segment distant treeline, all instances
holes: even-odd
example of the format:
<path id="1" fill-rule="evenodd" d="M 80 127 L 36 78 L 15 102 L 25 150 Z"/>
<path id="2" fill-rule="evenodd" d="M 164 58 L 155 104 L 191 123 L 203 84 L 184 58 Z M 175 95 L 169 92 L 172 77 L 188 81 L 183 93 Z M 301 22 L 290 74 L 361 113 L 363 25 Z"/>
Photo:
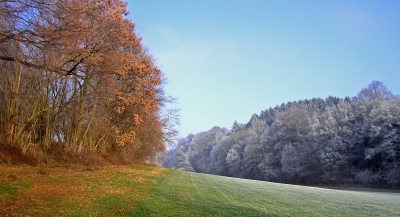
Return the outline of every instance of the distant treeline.
<path id="1" fill-rule="evenodd" d="M 247 124 L 234 123 L 231 130 L 215 127 L 208 131 L 188 136 L 179 141 L 176 149 L 170 150 L 164 161 L 163 166 L 173 168 L 204 173 L 293 184 L 314 185 L 331 185 L 400 188 L 400 96 L 394 96 L 381 81 L 373 81 L 369 86 L 361 90 L 356 97 L 343 99 L 335 97 L 329 97 L 325 99 L 316 98 L 291 102 L 263 111 L 258 115 L 254 114 Z"/>

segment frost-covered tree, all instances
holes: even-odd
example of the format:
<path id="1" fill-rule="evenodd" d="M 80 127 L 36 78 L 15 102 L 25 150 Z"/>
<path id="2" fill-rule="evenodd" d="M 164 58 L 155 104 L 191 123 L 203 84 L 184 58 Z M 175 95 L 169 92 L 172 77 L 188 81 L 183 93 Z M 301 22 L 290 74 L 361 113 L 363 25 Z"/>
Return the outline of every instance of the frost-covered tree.
<path id="1" fill-rule="evenodd" d="M 368 147 L 365 151 L 365 158 L 368 162 L 372 171 L 376 173 L 381 173 L 380 175 L 384 177 L 383 181 L 387 182 L 391 186 L 396 187 L 400 187 L 400 112 L 400 96 L 383 102 L 377 107 L 372 110 L 368 120 L 370 124 L 369 137 L 369 142 Z"/>
<path id="2" fill-rule="evenodd" d="M 227 157 L 229 150 L 233 148 L 238 153 L 243 154 L 243 148 L 239 148 L 238 143 L 242 144 L 242 141 L 246 138 L 251 135 L 249 131 L 245 129 L 228 135 L 227 135 L 218 140 L 217 145 L 213 147 L 210 156 L 211 156 L 212 170 L 212 174 L 226 175 L 239 177 L 243 176 L 239 174 L 239 170 L 231 168 L 231 162 L 227 162 Z M 232 173 L 231 169 L 238 171 Z"/>
<path id="3" fill-rule="evenodd" d="M 244 159 L 244 151 L 243 151 L 246 146 L 246 142 L 244 140 L 240 141 L 239 141 L 235 144 L 232 147 L 228 152 L 226 159 L 228 171 L 231 175 L 236 177 L 240 177 L 242 178 L 246 176 L 246 170 L 245 172 L 243 167 Z"/>
<path id="4" fill-rule="evenodd" d="M 369 87 L 364 88 L 358 93 L 357 98 L 359 98 L 367 101 L 371 101 L 382 100 L 387 99 L 393 97 L 393 95 L 389 89 L 380 81 L 373 81 L 367 86 Z"/>
<path id="5" fill-rule="evenodd" d="M 241 172 L 241 168 L 242 160 L 239 154 L 236 150 L 236 148 L 230 148 L 228 152 L 226 158 L 226 163 L 229 170 L 229 174 L 238 174 Z"/>
<path id="6" fill-rule="evenodd" d="M 174 168 L 176 164 L 176 148 L 169 150 L 166 154 L 162 163 L 162 167 L 169 168 Z"/>
<path id="7" fill-rule="evenodd" d="M 301 165 L 300 160 L 300 156 L 298 153 L 298 151 L 295 146 L 290 143 L 284 145 L 281 156 L 282 170 L 283 173 L 285 177 L 283 178 L 289 182 L 289 180 L 298 180 L 301 172 L 304 170 L 303 165 Z"/>
<path id="8" fill-rule="evenodd" d="M 176 163 L 174 169 L 187 171 L 191 172 L 195 172 L 194 171 L 193 167 L 189 163 L 187 154 L 184 153 L 181 146 L 178 146 L 177 150 L 176 151 Z"/>
<path id="9" fill-rule="evenodd" d="M 273 126 L 273 130 L 274 130 L 273 134 L 274 140 L 278 140 L 281 143 L 297 142 L 297 141 L 305 139 L 305 137 L 308 133 L 309 129 L 308 123 L 309 115 L 306 110 L 302 108 L 295 107 L 287 110 L 283 112 L 279 112 L 277 115 L 277 119 Z"/>
<path id="10" fill-rule="evenodd" d="M 211 156 L 210 156 L 212 148 L 216 146 L 218 141 L 225 135 L 227 130 L 219 127 L 215 127 L 211 129 L 211 130 L 197 134 L 192 138 L 191 145 L 188 151 L 189 161 L 196 172 L 211 173 L 212 168 Z"/>
<path id="11" fill-rule="evenodd" d="M 239 123 L 235 120 L 231 128 L 231 133 L 234 133 L 240 131 L 242 128 Z"/>
<path id="12" fill-rule="evenodd" d="M 259 169 L 259 164 L 262 162 L 264 154 L 264 145 L 256 140 L 256 137 L 252 136 L 253 137 L 248 137 L 246 140 L 246 145 L 244 149 L 243 156 L 243 170 L 244 170 L 246 174 L 246 178 L 252 178 L 256 179 L 258 177 L 262 177 L 261 171 Z"/>
<path id="13" fill-rule="evenodd" d="M 349 103 L 342 100 L 335 105 L 327 107 L 325 113 L 319 117 L 319 120 L 315 121 L 310 121 L 313 123 L 312 128 L 312 133 L 314 141 L 318 146 L 318 151 L 323 173 L 322 177 L 323 182 L 327 184 L 339 182 L 352 176 L 352 167 L 348 164 L 351 164 L 352 152 L 352 140 L 351 121 L 353 120 L 353 116 L 351 112 L 351 107 Z"/>
<path id="14" fill-rule="evenodd" d="M 268 132 L 268 128 L 266 122 L 260 119 L 256 116 L 254 114 L 249 124 L 250 128 L 249 130 L 250 136 L 246 140 L 246 145 L 243 151 L 243 170 L 247 173 L 246 176 L 250 178 L 258 179 L 262 179 L 263 175 L 263 171 L 261 165 L 260 165 L 263 161 L 264 156 L 267 143 Z"/>

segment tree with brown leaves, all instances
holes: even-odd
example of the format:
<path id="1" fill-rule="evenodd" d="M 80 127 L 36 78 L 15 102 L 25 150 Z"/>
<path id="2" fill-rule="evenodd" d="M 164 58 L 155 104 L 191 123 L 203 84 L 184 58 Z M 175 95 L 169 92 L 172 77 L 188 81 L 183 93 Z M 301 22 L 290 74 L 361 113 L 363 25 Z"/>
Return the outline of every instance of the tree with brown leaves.
<path id="1" fill-rule="evenodd" d="M 135 25 L 127 17 L 126 3 L 120 0 L 28 0 L 24 1 L 10 0 L 0 0 L 0 98 L 5 102 L 0 108 L 0 141 L 12 144 L 20 144 L 24 150 L 37 146 L 44 150 L 50 150 L 54 145 L 63 146 L 66 150 L 79 152 L 88 151 L 130 156 L 136 159 L 145 160 L 161 151 L 165 151 L 166 131 L 162 130 L 165 124 L 160 116 L 162 104 L 168 99 L 162 92 L 163 75 L 150 55 L 143 49 L 140 38 L 135 33 Z"/>

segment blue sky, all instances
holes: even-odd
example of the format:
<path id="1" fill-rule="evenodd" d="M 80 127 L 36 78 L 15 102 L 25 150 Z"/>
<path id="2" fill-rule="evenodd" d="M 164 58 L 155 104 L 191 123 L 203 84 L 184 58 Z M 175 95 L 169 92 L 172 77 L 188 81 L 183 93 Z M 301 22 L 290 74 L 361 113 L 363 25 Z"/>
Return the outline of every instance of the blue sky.
<path id="1" fill-rule="evenodd" d="M 235 120 L 241 123 L 247 123 L 253 114 L 288 101 L 296 101 L 318 97 L 325 98 L 331 95 L 339 97 L 354 96 L 364 87 L 374 80 L 382 81 L 395 95 L 400 94 L 400 1 L 360 1 L 310 1 L 224 0 L 128 0 L 129 17 L 136 25 L 136 30 L 143 39 L 143 43 L 149 50 L 168 79 L 168 84 L 165 88 L 166 92 L 176 98 L 177 102 L 173 107 L 180 108 L 181 124 L 178 128 L 182 137 L 208 130 L 215 126 L 230 128 Z"/>

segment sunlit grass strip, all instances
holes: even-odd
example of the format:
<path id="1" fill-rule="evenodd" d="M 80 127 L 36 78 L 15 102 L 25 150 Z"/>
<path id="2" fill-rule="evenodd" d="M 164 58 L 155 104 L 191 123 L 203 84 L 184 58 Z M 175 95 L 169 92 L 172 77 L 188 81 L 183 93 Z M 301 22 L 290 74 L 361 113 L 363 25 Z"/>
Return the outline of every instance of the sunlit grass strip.
<path id="1" fill-rule="evenodd" d="M 231 178 L 176 171 L 172 171 L 163 182 L 158 185 L 153 195 L 143 202 L 134 212 L 134 216 L 400 216 L 400 194 L 393 193 L 387 194 L 379 193 L 353 192 L 298 186 Z"/>

